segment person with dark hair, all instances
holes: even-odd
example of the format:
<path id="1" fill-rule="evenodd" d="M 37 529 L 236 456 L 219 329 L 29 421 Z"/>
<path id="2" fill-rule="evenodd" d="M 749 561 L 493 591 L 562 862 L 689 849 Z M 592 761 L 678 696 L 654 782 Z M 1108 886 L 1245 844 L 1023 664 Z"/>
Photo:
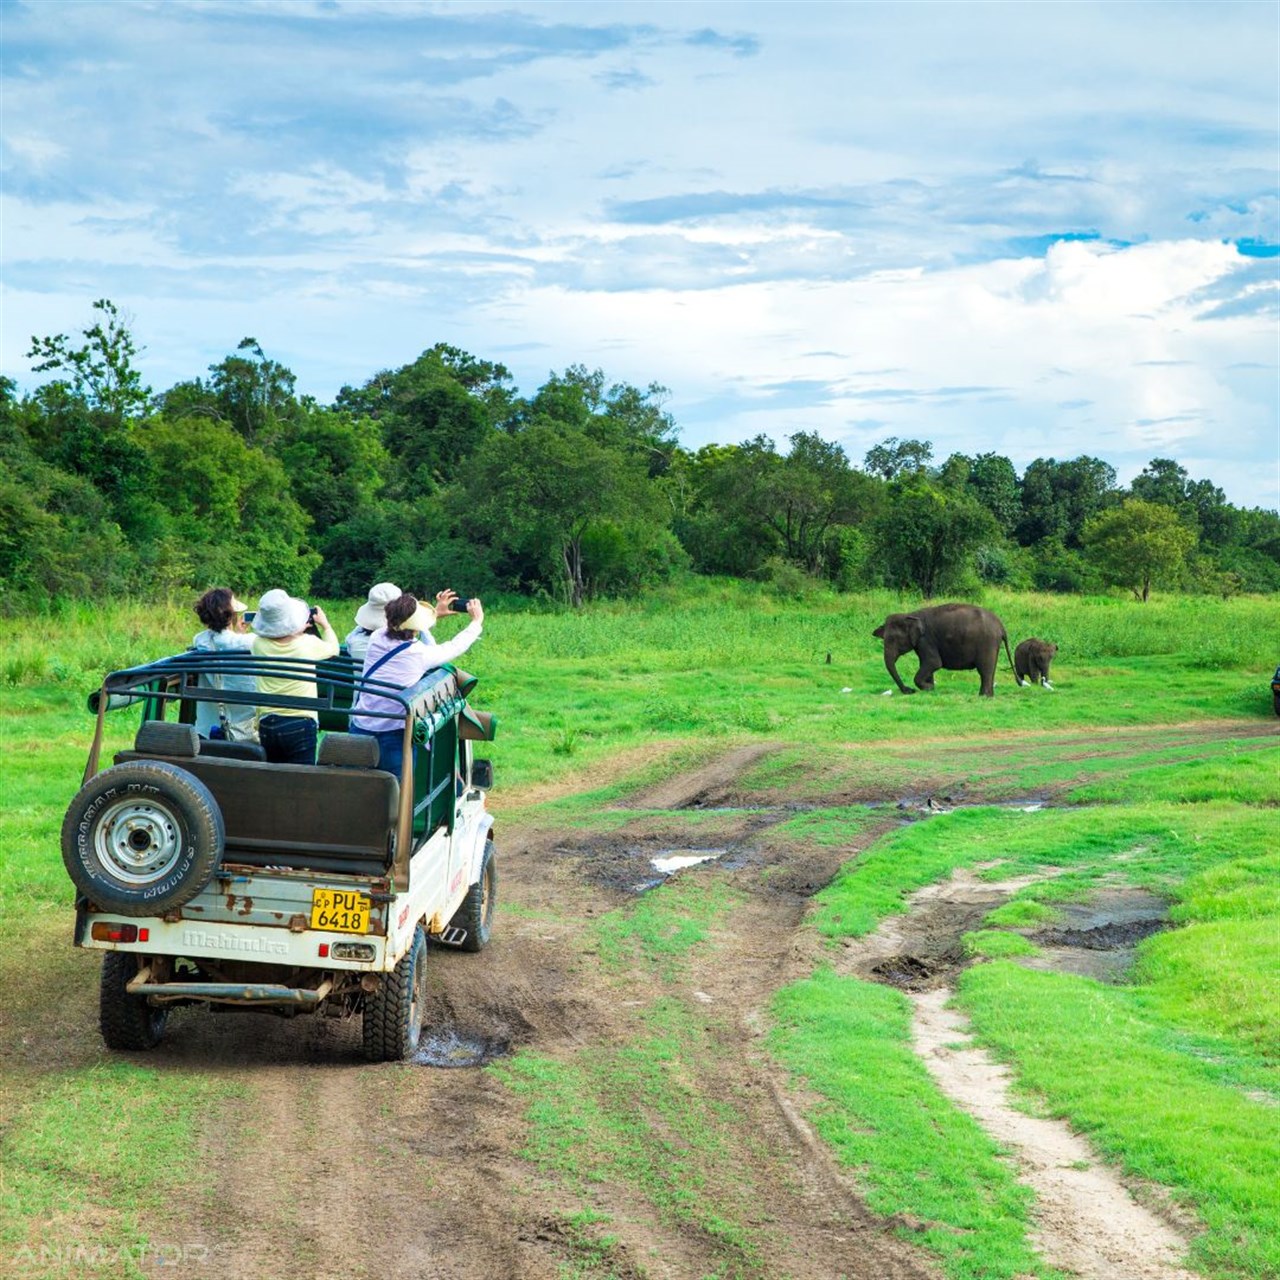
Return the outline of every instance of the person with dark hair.
<path id="1" fill-rule="evenodd" d="M 200 652 L 246 652 L 252 647 L 253 637 L 248 631 L 245 620 L 246 607 L 229 588 L 212 588 L 195 603 L 195 612 L 206 628 L 193 638 L 192 648 Z M 257 741 L 257 708 L 249 704 L 202 701 L 196 704 L 196 725 L 198 733 L 204 738 L 223 738 L 235 741 Z M 256 683 L 251 676 L 225 675 L 212 671 L 199 676 L 199 685 L 224 690 L 256 691 Z"/>
<path id="2" fill-rule="evenodd" d="M 317 662 L 338 655 L 340 645 L 336 634 L 321 607 L 311 608 L 304 602 L 277 588 L 262 595 L 252 625 L 254 635 L 252 651 L 256 656 Z M 269 709 L 259 715 L 259 736 L 269 762 L 315 764 L 319 715 L 313 710 L 298 708 L 285 713 Z M 265 694 L 315 699 L 318 691 L 314 678 L 290 675 L 285 669 L 278 675 L 259 675 L 258 691 Z"/>
<path id="3" fill-rule="evenodd" d="M 468 650 L 481 635 L 484 612 L 478 597 L 467 602 L 468 624 L 452 639 L 439 643 L 420 643 L 424 633 L 429 633 L 436 619 L 436 610 L 421 605 L 412 594 L 403 594 L 386 605 L 386 626 L 371 635 L 362 674 L 401 689 L 412 687 L 430 670 L 455 660 Z M 374 737 L 379 743 L 379 768 L 400 776 L 403 759 L 403 711 L 398 701 L 367 689 L 361 691 L 352 709 L 350 732 Z M 390 713 L 394 718 L 368 714 L 374 712 Z"/>

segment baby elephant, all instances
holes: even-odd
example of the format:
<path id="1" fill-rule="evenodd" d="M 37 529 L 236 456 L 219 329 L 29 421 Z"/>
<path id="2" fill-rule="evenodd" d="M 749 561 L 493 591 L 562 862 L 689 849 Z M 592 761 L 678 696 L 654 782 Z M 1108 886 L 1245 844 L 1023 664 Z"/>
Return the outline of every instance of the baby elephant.
<path id="1" fill-rule="evenodd" d="M 1058 649 L 1058 645 L 1036 638 L 1030 638 L 1018 644 L 1014 652 L 1014 664 L 1017 680 L 1020 685 L 1024 683 L 1024 678 L 1028 684 L 1041 683 L 1045 689 L 1054 689 L 1049 679 L 1050 664 Z"/>

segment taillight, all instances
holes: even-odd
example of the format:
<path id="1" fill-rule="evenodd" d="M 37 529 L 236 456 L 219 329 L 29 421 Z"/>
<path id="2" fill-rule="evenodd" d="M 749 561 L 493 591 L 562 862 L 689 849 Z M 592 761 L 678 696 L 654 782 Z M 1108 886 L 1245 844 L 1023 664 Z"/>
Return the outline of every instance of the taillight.
<path id="1" fill-rule="evenodd" d="M 101 941 L 119 943 L 133 943 L 139 940 L 139 930 L 136 925 L 122 923 L 101 921 L 91 924 L 91 938 L 95 941 Z"/>

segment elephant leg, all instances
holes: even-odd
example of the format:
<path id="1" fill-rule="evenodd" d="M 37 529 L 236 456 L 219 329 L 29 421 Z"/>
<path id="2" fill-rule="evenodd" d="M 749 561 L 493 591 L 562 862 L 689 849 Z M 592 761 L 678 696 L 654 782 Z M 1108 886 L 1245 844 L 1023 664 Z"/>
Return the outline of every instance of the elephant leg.
<path id="1" fill-rule="evenodd" d="M 988 660 L 984 659 L 978 666 L 980 674 L 980 696 L 994 697 L 994 674 L 996 666 L 996 656 L 994 655 Z"/>
<path id="2" fill-rule="evenodd" d="M 922 659 L 919 669 L 914 678 L 915 685 L 922 691 L 931 691 L 935 688 L 934 673 L 941 667 L 940 663 Z"/>

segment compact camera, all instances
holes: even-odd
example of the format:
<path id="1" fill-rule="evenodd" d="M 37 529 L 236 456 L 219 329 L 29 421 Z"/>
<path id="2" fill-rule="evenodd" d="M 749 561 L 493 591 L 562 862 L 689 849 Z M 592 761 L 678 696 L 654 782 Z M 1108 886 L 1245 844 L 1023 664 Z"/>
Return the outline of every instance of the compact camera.
<path id="1" fill-rule="evenodd" d="M 469 598 L 455 598 L 450 605 L 450 610 L 459 613 L 466 613 L 470 602 Z"/>

